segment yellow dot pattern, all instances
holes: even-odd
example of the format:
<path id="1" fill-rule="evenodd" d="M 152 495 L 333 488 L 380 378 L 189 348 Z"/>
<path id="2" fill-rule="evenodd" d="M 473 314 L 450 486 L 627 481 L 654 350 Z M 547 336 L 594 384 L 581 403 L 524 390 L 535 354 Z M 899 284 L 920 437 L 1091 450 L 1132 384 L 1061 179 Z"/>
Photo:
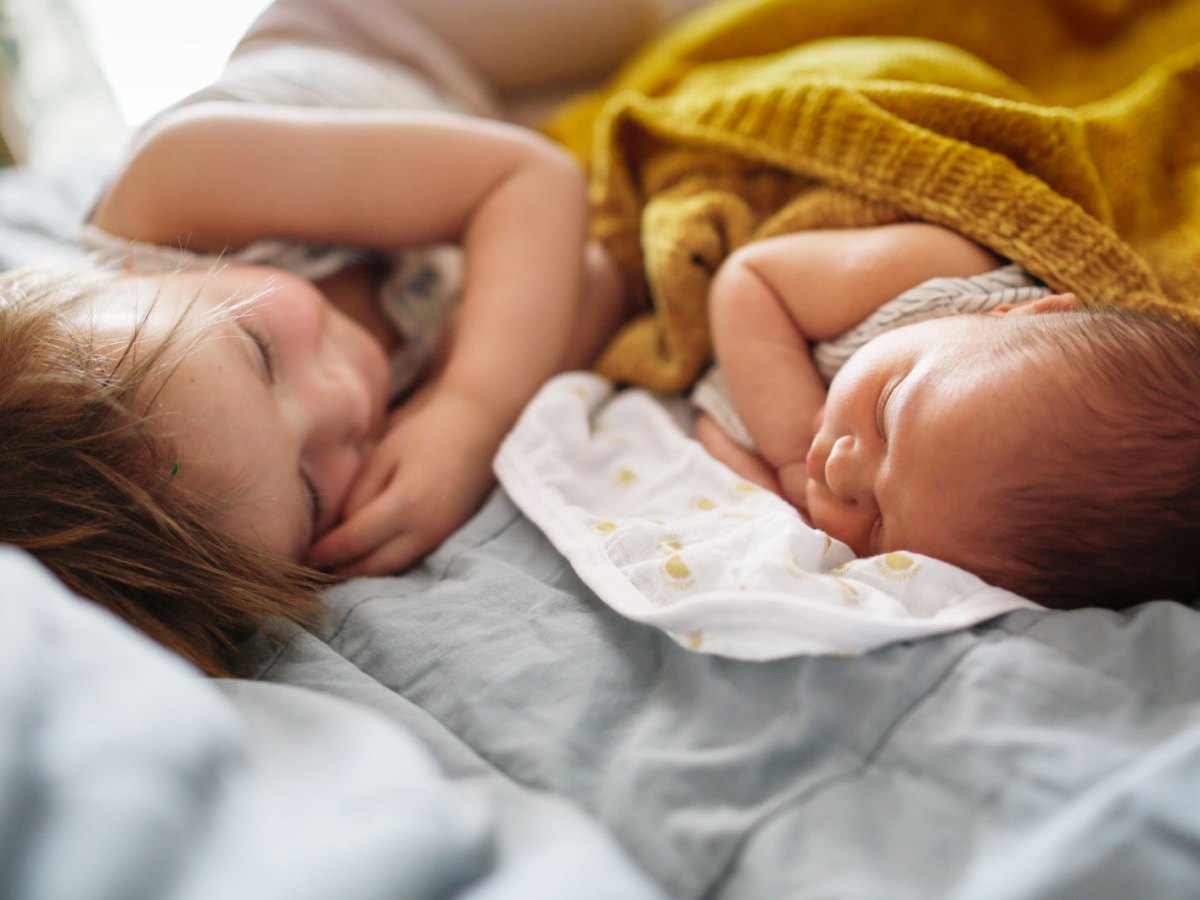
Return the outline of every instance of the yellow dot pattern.
<path id="1" fill-rule="evenodd" d="M 680 555 L 674 554 L 668 558 L 664 566 L 665 571 L 669 577 L 677 581 L 681 581 L 691 578 L 692 573 Z"/>
<path id="2" fill-rule="evenodd" d="M 734 500 L 742 500 L 749 496 L 759 493 L 760 489 L 755 485 L 746 481 L 738 481 L 729 486 L 729 491 Z"/>
<path id="3" fill-rule="evenodd" d="M 897 581 L 905 581 L 915 576 L 920 569 L 920 563 L 905 553 L 893 551 L 875 558 L 875 565 L 878 571 L 890 580 Z"/>
<path id="4" fill-rule="evenodd" d="M 682 550 L 683 545 L 679 538 L 672 534 L 659 536 L 658 545 L 660 550 L 665 553 L 677 552 Z"/>
<path id="5" fill-rule="evenodd" d="M 860 601 L 858 595 L 858 590 L 852 583 L 842 578 L 836 579 L 843 591 L 843 600 L 847 605 L 854 606 L 859 605 Z"/>
<path id="6" fill-rule="evenodd" d="M 691 570 L 679 553 L 668 556 L 662 566 L 662 571 L 666 584 L 675 589 L 682 590 L 692 587 L 695 583 Z"/>

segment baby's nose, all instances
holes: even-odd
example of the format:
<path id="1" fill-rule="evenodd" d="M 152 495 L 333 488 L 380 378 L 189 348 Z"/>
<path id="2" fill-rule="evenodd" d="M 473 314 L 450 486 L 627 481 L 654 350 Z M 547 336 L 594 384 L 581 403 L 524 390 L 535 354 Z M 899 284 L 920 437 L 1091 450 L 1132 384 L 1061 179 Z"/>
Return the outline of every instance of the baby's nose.
<path id="1" fill-rule="evenodd" d="M 845 435 L 835 441 L 825 464 L 825 481 L 830 491 L 841 500 L 856 503 L 862 503 L 870 499 L 871 494 L 860 450 L 853 436 Z"/>

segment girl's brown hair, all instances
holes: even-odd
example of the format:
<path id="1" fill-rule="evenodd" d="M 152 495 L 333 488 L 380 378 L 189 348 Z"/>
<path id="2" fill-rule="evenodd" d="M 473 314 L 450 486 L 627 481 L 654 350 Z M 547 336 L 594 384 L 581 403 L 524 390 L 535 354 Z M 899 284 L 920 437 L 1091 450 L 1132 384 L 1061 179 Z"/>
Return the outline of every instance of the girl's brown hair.
<path id="1" fill-rule="evenodd" d="M 0 276 L 0 540 L 28 550 L 72 590 L 110 610 L 212 675 L 234 675 L 238 645 L 255 630 L 287 620 L 308 621 L 316 609 L 315 589 L 328 581 L 319 573 L 238 542 L 214 528 L 212 504 L 183 488 L 173 476 L 177 468 L 171 442 L 149 429 L 144 398 L 162 384 L 174 360 L 203 335 L 204 326 L 175 325 L 166 338 L 155 343 L 140 340 L 141 325 L 117 344 L 102 345 L 78 312 L 89 299 L 112 286 L 118 274 L 82 267 L 64 272 L 32 268 Z"/>

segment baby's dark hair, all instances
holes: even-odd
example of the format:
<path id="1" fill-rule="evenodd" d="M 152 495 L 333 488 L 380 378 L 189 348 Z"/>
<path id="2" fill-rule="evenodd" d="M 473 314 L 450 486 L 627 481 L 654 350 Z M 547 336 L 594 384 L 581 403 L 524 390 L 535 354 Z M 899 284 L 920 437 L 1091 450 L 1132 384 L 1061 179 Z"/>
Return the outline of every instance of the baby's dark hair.
<path id="1" fill-rule="evenodd" d="M 1048 369 L 1044 394 L 1037 399 L 1030 421 L 1043 423 L 1030 443 L 1028 459 L 1013 460 L 1014 474 L 993 497 L 994 520 L 988 528 L 991 551 L 973 570 L 983 578 L 1050 607 L 1063 608 L 1090 606 L 1121 608 L 1153 598 L 1191 599 L 1200 596 L 1200 328 L 1159 315 L 1118 310 L 1085 310 L 1022 317 L 1021 327 L 1002 330 L 995 352 L 1025 356 Z"/>
<path id="2" fill-rule="evenodd" d="M 139 331 L 106 344 L 78 312 L 87 301 L 113 286 L 117 274 L 81 267 L 77 269 L 27 269 L 0 276 L 0 540 L 28 550 L 72 590 L 110 610 L 212 675 L 233 675 L 240 642 L 258 628 L 310 619 L 316 607 L 315 588 L 327 581 L 318 573 L 233 540 L 215 528 L 212 503 L 186 490 L 173 476 L 177 467 L 171 441 L 151 431 L 144 411 L 175 360 L 206 332 L 176 324 L 163 341 L 139 343 Z"/>

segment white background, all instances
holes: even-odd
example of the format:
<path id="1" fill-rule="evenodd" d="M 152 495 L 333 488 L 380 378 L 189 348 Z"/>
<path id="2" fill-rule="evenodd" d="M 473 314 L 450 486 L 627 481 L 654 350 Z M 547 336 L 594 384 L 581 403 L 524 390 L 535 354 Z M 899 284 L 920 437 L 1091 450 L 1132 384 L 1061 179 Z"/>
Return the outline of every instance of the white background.
<path id="1" fill-rule="evenodd" d="M 71 0 L 115 97 L 119 112 L 129 126 L 138 126 L 158 110 L 213 80 L 240 36 L 269 0 Z"/>

